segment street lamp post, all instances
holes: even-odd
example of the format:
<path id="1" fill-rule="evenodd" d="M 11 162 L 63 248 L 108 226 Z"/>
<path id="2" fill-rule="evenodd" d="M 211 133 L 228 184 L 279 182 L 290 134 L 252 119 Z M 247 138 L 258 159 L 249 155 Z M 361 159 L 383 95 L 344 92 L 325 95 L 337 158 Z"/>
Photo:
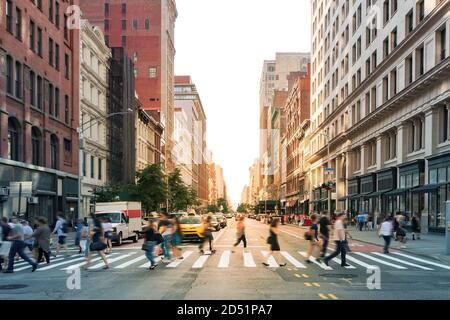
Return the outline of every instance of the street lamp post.
<path id="1" fill-rule="evenodd" d="M 79 141 L 78 146 L 78 167 L 79 165 L 78 172 L 78 188 L 77 211 L 78 209 L 77 215 L 77 219 L 80 218 L 81 210 L 81 188 L 82 182 L 81 184 L 82 175 L 81 170 L 82 170 L 81 166 L 82 162 L 81 155 L 84 148 L 84 142 L 83 133 L 94 125 L 93 121 L 99 120 L 102 117 L 97 117 L 85 122 L 81 124 L 81 128 L 77 129 Z M 123 115 L 134 112 L 131 108 L 128 108 L 127 111 L 113 113 L 109 114 L 104 117 L 105 120 L 117 115 Z M 88 127 L 84 128 L 85 124 L 90 124 Z"/>

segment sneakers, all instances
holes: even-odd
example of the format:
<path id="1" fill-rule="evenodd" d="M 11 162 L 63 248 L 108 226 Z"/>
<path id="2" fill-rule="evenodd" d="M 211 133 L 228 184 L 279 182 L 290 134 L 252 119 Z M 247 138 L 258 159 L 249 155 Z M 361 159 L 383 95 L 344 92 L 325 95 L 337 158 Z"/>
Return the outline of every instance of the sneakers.
<path id="1" fill-rule="evenodd" d="M 328 260 L 326 259 L 324 259 L 323 262 L 326 266 L 329 266 Z"/>
<path id="2" fill-rule="evenodd" d="M 267 267 L 269 266 L 269 264 L 265 262 L 262 263 L 262 264 Z"/>
<path id="3" fill-rule="evenodd" d="M 278 265 L 281 267 L 283 267 L 287 265 L 286 263 L 282 263 Z"/>
<path id="4" fill-rule="evenodd" d="M 157 264 L 153 265 L 152 264 L 149 268 L 149 270 L 154 270 L 157 266 Z"/>
<path id="5" fill-rule="evenodd" d="M 341 264 L 341 267 L 350 267 L 350 265 L 346 263 L 345 264 Z"/>
<path id="6" fill-rule="evenodd" d="M 35 272 L 38 266 L 38 265 L 36 262 L 34 265 L 33 263 L 32 272 Z"/>
<path id="7" fill-rule="evenodd" d="M 307 259 L 304 261 L 309 264 L 313 263 L 312 262 L 311 260 Z"/>

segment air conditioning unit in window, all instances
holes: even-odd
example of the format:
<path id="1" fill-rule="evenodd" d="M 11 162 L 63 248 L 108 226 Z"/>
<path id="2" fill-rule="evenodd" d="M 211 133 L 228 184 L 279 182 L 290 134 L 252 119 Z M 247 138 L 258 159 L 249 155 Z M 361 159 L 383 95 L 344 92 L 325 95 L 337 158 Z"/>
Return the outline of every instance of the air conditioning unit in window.
<path id="1" fill-rule="evenodd" d="M 28 197 L 28 203 L 31 204 L 38 204 L 39 200 L 38 197 Z"/>
<path id="2" fill-rule="evenodd" d="M 9 188 L 5 187 L 1 187 L 0 190 L 0 196 L 9 196 Z"/>

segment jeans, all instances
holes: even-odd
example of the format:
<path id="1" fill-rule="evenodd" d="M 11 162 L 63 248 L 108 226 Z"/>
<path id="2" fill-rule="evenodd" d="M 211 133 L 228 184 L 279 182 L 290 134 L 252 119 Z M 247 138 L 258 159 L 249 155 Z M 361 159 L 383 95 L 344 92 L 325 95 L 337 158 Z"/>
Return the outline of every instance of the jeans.
<path id="1" fill-rule="evenodd" d="M 12 243 L 8 259 L 8 271 L 13 271 L 14 263 L 14 257 L 18 254 L 24 260 L 29 263 L 29 264 L 34 266 L 36 263 L 31 260 L 28 255 L 26 255 L 24 251 L 25 247 L 25 245 L 24 241 L 20 240 L 14 240 Z"/>
<path id="2" fill-rule="evenodd" d="M 237 240 L 237 242 L 233 245 L 235 246 L 240 245 L 238 244 L 242 241 L 244 245 L 244 248 L 248 247 L 247 246 L 247 241 L 245 235 L 246 234 L 242 234 Z"/>
<path id="3" fill-rule="evenodd" d="M 321 256 L 322 258 L 325 257 L 325 256 L 329 242 L 329 240 L 330 239 L 326 238 L 327 239 L 323 238 L 323 245 L 321 251 Z"/>
<path id="4" fill-rule="evenodd" d="M 340 254 L 341 254 L 341 265 L 345 265 L 346 263 L 346 254 L 345 241 L 335 241 L 336 250 L 329 256 L 324 259 L 327 261 L 331 260 L 334 258 Z"/>
<path id="5" fill-rule="evenodd" d="M 364 223 L 365 222 L 359 222 L 359 227 L 360 231 L 363 231 Z"/>
<path id="6" fill-rule="evenodd" d="M 169 245 L 171 236 L 170 234 L 168 235 L 163 235 L 163 240 L 164 240 L 162 244 L 162 248 L 164 256 L 164 258 L 170 260 L 171 258 L 170 249 Z"/>
<path id="7" fill-rule="evenodd" d="M 156 245 L 157 245 L 157 242 L 155 241 L 150 241 L 145 243 L 149 244 L 148 245 L 147 249 L 145 253 L 145 255 L 150 262 L 152 266 L 156 264 L 155 262 L 153 253 Z"/>
<path id="8" fill-rule="evenodd" d="M 391 240 L 391 236 L 384 236 L 383 234 L 383 238 L 385 242 L 384 249 L 384 253 L 388 253 L 390 251 L 388 251 L 390 244 Z"/>

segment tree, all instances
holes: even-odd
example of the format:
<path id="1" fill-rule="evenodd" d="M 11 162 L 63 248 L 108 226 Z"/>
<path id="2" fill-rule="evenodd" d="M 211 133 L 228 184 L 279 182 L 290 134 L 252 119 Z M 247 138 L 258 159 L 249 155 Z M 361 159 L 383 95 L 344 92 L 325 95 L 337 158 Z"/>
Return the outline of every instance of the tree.
<path id="1" fill-rule="evenodd" d="M 137 196 L 138 196 L 142 203 L 143 208 L 145 212 L 154 211 L 158 211 L 161 204 L 167 200 L 168 192 L 166 183 L 165 176 L 159 164 L 153 164 L 148 166 L 144 169 L 136 174 L 138 180 L 136 186 L 133 188 L 132 193 Z"/>
<path id="2" fill-rule="evenodd" d="M 222 207 L 222 211 L 220 212 L 227 213 L 229 211 L 228 207 L 228 203 L 226 199 L 222 198 L 219 198 L 217 201 L 217 206 L 220 210 L 220 207 Z"/>
<path id="3" fill-rule="evenodd" d="M 196 205 L 200 204 L 199 203 L 196 192 L 185 184 L 182 179 L 180 169 L 176 168 L 169 176 L 168 180 L 169 190 L 169 206 L 172 211 L 186 210 L 188 206 Z"/>
<path id="4" fill-rule="evenodd" d="M 216 204 L 211 204 L 207 206 L 207 211 L 209 212 L 216 213 L 214 212 L 219 212 L 220 209 L 219 208 Z"/>
<path id="5" fill-rule="evenodd" d="M 197 196 L 197 192 L 192 188 L 189 188 L 190 201 L 189 205 L 194 206 L 199 206 L 201 204 Z"/>
<path id="6" fill-rule="evenodd" d="M 242 213 L 247 213 L 247 205 L 243 203 L 239 204 L 239 205 L 237 209 L 237 212 Z"/>

